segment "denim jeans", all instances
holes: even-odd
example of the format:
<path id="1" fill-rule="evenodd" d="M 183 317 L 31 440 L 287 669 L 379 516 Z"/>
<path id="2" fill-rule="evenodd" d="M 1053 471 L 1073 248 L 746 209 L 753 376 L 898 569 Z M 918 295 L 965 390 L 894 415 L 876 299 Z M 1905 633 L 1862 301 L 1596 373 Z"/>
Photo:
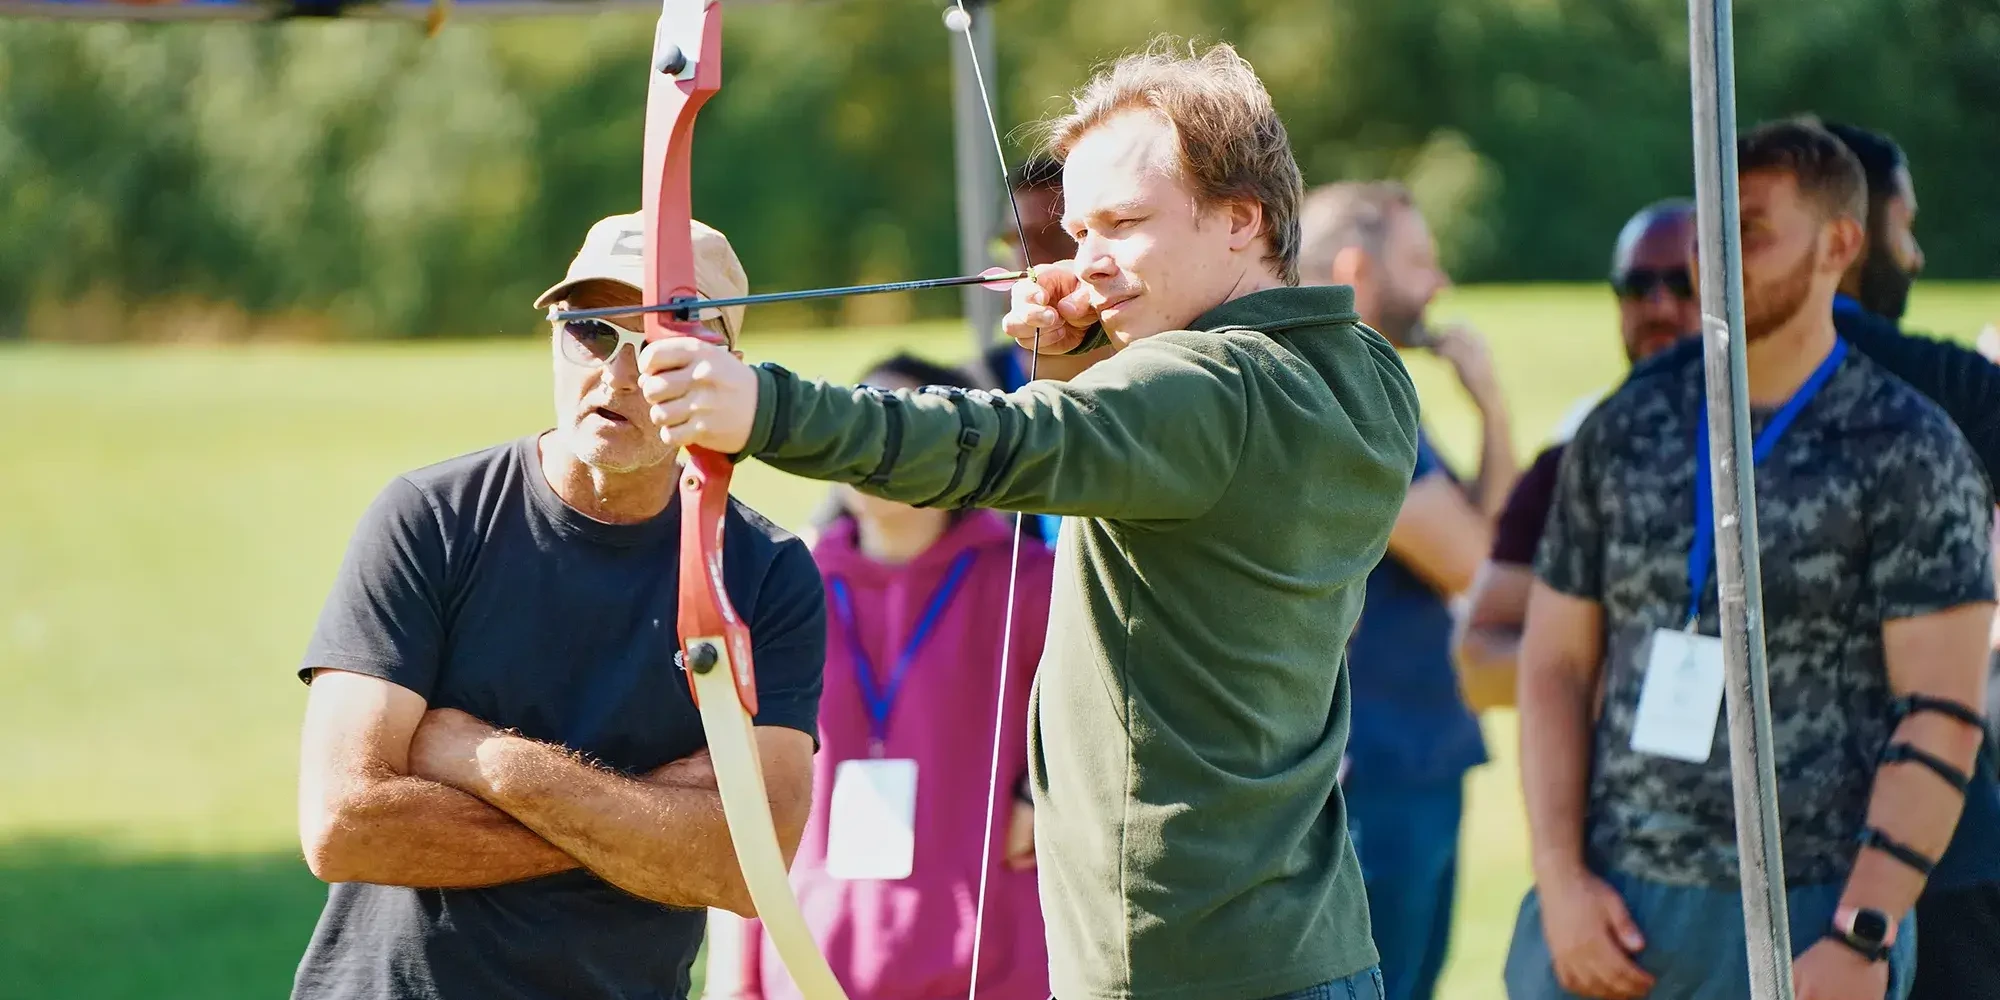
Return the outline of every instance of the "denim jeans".
<path id="1" fill-rule="evenodd" d="M 1356 974 L 1271 998 L 1268 1000 L 1384 1000 L 1383 980 L 1379 967 L 1372 967 Z"/>
<path id="2" fill-rule="evenodd" d="M 1603 878 L 1621 896 L 1647 944 L 1634 960 L 1657 980 L 1647 1000 L 1749 1000 L 1747 949 L 1740 889 L 1664 885 L 1612 871 Z M 1544 938 L 1538 896 L 1531 890 L 1522 903 L 1505 967 L 1504 978 L 1508 1000 L 1574 1000 L 1558 983 Z M 1843 887 L 1838 884 L 1796 886 L 1786 892 L 1790 934 L 1795 956 L 1817 943 L 1830 923 Z M 1897 930 L 1897 940 L 1888 959 L 1891 976 L 1886 1000 L 1905 1000 L 1910 992 L 1914 970 L 1918 929 L 1914 915 L 1907 916 Z"/>
<path id="3" fill-rule="evenodd" d="M 1397 786 L 1353 781 L 1343 791 L 1350 818 L 1350 832 L 1363 873 L 1373 933 L 1383 974 L 1385 1000 L 1432 1000 L 1450 945 L 1463 798 L 1462 783 Z"/>

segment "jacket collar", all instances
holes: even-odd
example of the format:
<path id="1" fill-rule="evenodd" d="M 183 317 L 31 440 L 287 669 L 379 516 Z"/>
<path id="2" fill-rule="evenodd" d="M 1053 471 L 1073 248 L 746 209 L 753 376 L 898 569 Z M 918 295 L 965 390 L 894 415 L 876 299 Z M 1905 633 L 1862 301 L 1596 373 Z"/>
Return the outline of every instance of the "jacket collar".
<path id="1" fill-rule="evenodd" d="M 1353 288 L 1346 285 L 1318 285 L 1273 288 L 1245 295 L 1221 304 L 1207 311 L 1190 324 L 1189 329 L 1206 332 L 1231 328 L 1245 328 L 1267 333 L 1302 327 L 1354 323 L 1360 320 L 1354 309 Z"/>

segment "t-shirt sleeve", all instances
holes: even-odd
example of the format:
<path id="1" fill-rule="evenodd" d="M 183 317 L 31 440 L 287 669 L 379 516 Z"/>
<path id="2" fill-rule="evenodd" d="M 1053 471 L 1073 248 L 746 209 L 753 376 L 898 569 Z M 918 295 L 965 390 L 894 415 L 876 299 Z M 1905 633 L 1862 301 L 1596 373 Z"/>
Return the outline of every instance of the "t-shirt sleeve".
<path id="1" fill-rule="evenodd" d="M 309 683 L 314 668 L 334 668 L 382 678 L 431 699 L 443 649 L 447 546 L 430 500 L 413 484 L 401 476 L 384 488 L 363 514 L 353 534 L 297 673 Z"/>
<path id="2" fill-rule="evenodd" d="M 1868 504 L 1871 559 L 1868 574 L 1884 620 L 1926 615 L 1956 606 L 1993 600 L 1992 551 L 1988 528 L 1993 499 L 1968 445 L 1956 430 L 1939 420 L 1906 440 L 1902 447 L 1883 449 L 1877 484 L 1878 495 Z"/>
<path id="3" fill-rule="evenodd" d="M 1861 316 L 1841 324 L 1841 333 L 1850 343 L 1877 364 L 1935 402 L 1958 427 L 1984 475 L 2000 489 L 2000 403 L 2000 367 L 1969 347 L 1940 339 L 1901 332 L 1887 322 Z"/>
<path id="4" fill-rule="evenodd" d="M 786 726 L 817 736 L 818 709 L 822 688 L 827 633 L 825 598 L 821 576 L 806 544 L 793 538 L 781 544 L 757 595 L 756 610 L 749 620 L 758 691 L 758 711 L 752 723 L 761 726 Z"/>
<path id="5" fill-rule="evenodd" d="M 1578 598 L 1601 601 L 1603 592 L 1604 540 L 1602 512 L 1599 507 L 1598 468 L 1603 460 L 1603 408 L 1582 427 L 1565 451 L 1557 473 L 1550 510 L 1535 559 L 1536 576 L 1553 589 Z"/>
<path id="6" fill-rule="evenodd" d="M 1497 523 L 1491 558 L 1493 562 L 1523 566 L 1532 565 L 1554 500 L 1564 446 L 1556 445 L 1545 449 L 1534 461 L 1511 490 Z"/>

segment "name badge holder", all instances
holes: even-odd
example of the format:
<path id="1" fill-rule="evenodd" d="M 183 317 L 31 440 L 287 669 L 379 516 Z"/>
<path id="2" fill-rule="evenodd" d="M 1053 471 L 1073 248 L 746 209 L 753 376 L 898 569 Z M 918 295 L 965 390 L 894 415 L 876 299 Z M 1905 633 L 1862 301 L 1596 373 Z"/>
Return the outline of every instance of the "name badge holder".
<path id="1" fill-rule="evenodd" d="M 1721 639 L 1699 632 L 1700 608 L 1714 560 L 1713 488 L 1710 476 L 1708 426 L 1705 412 L 1697 423 L 1697 453 L 1694 539 L 1688 555 L 1689 602 L 1684 629 L 1656 629 L 1649 638 L 1645 669 L 1630 742 L 1631 750 L 1695 764 L 1709 761 L 1727 683 Z M 1837 339 L 1833 350 L 1755 438 L 1752 454 L 1753 467 L 1762 463 L 1807 404 L 1818 394 L 1847 355 L 1846 341 Z"/>
<path id="2" fill-rule="evenodd" d="M 849 648 L 862 698 L 869 716 L 870 742 L 869 757 L 838 762 L 828 816 L 827 872 L 832 877 L 845 880 L 899 880 L 909 877 L 913 870 L 917 780 L 917 760 L 885 757 L 890 715 L 902 685 L 921 648 L 955 594 L 975 555 L 968 551 L 955 560 L 898 657 L 884 686 L 879 686 L 871 659 L 860 641 L 847 582 L 837 577 L 829 579 L 833 610 Z"/>

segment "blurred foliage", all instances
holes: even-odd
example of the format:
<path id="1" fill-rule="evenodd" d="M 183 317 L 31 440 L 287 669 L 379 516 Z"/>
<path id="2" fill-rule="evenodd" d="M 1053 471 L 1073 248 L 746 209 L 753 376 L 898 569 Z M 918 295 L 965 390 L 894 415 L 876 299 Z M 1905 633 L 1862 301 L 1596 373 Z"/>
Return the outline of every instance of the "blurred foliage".
<path id="1" fill-rule="evenodd" d="M 636 207 L 650 13 L 452 23 L 432 39 L 410 24 L 348 21 L 159 24 L 0 22 L 0 333 L 64 339 L 472 334 L 527 331 L 538 318 L 527 304 L 561 269 L 591 220 Z M 1234 41 L 1259 68 L 1284 114 L 1309 181 L 1397 175 L 1417 189 L 1459 281 L 1598 278 L 1617 227 L 1638 204 L 1691 189 L 1686 7 L 1678 0 L 1003 0 L 998 5 L 1002 128 L 1049 113 L 1097 65 L 1158 32 Z M 694 193 L 697 214 L 731 234 L 758 290 L 936 275 L 955 271 L 949 52 L 938 0 L 782 0 L 727 9 L 724 89 L 701 116 Z M 1993 0 L 1758 0 L 1736 12 L 1739 121 L 1810 110 L 1888 130 L 1908 148 L 1925 213 L 1918 223 L 1934 277 L 2000 276 L 2000 216 L 1987 205 L 2000 148 L 2000 8 Z M 953 313 L 959 299 L 942 292 L 910 302 L 922 314 Z M 840 302 L 803 318 L 841 320 Z"/>

